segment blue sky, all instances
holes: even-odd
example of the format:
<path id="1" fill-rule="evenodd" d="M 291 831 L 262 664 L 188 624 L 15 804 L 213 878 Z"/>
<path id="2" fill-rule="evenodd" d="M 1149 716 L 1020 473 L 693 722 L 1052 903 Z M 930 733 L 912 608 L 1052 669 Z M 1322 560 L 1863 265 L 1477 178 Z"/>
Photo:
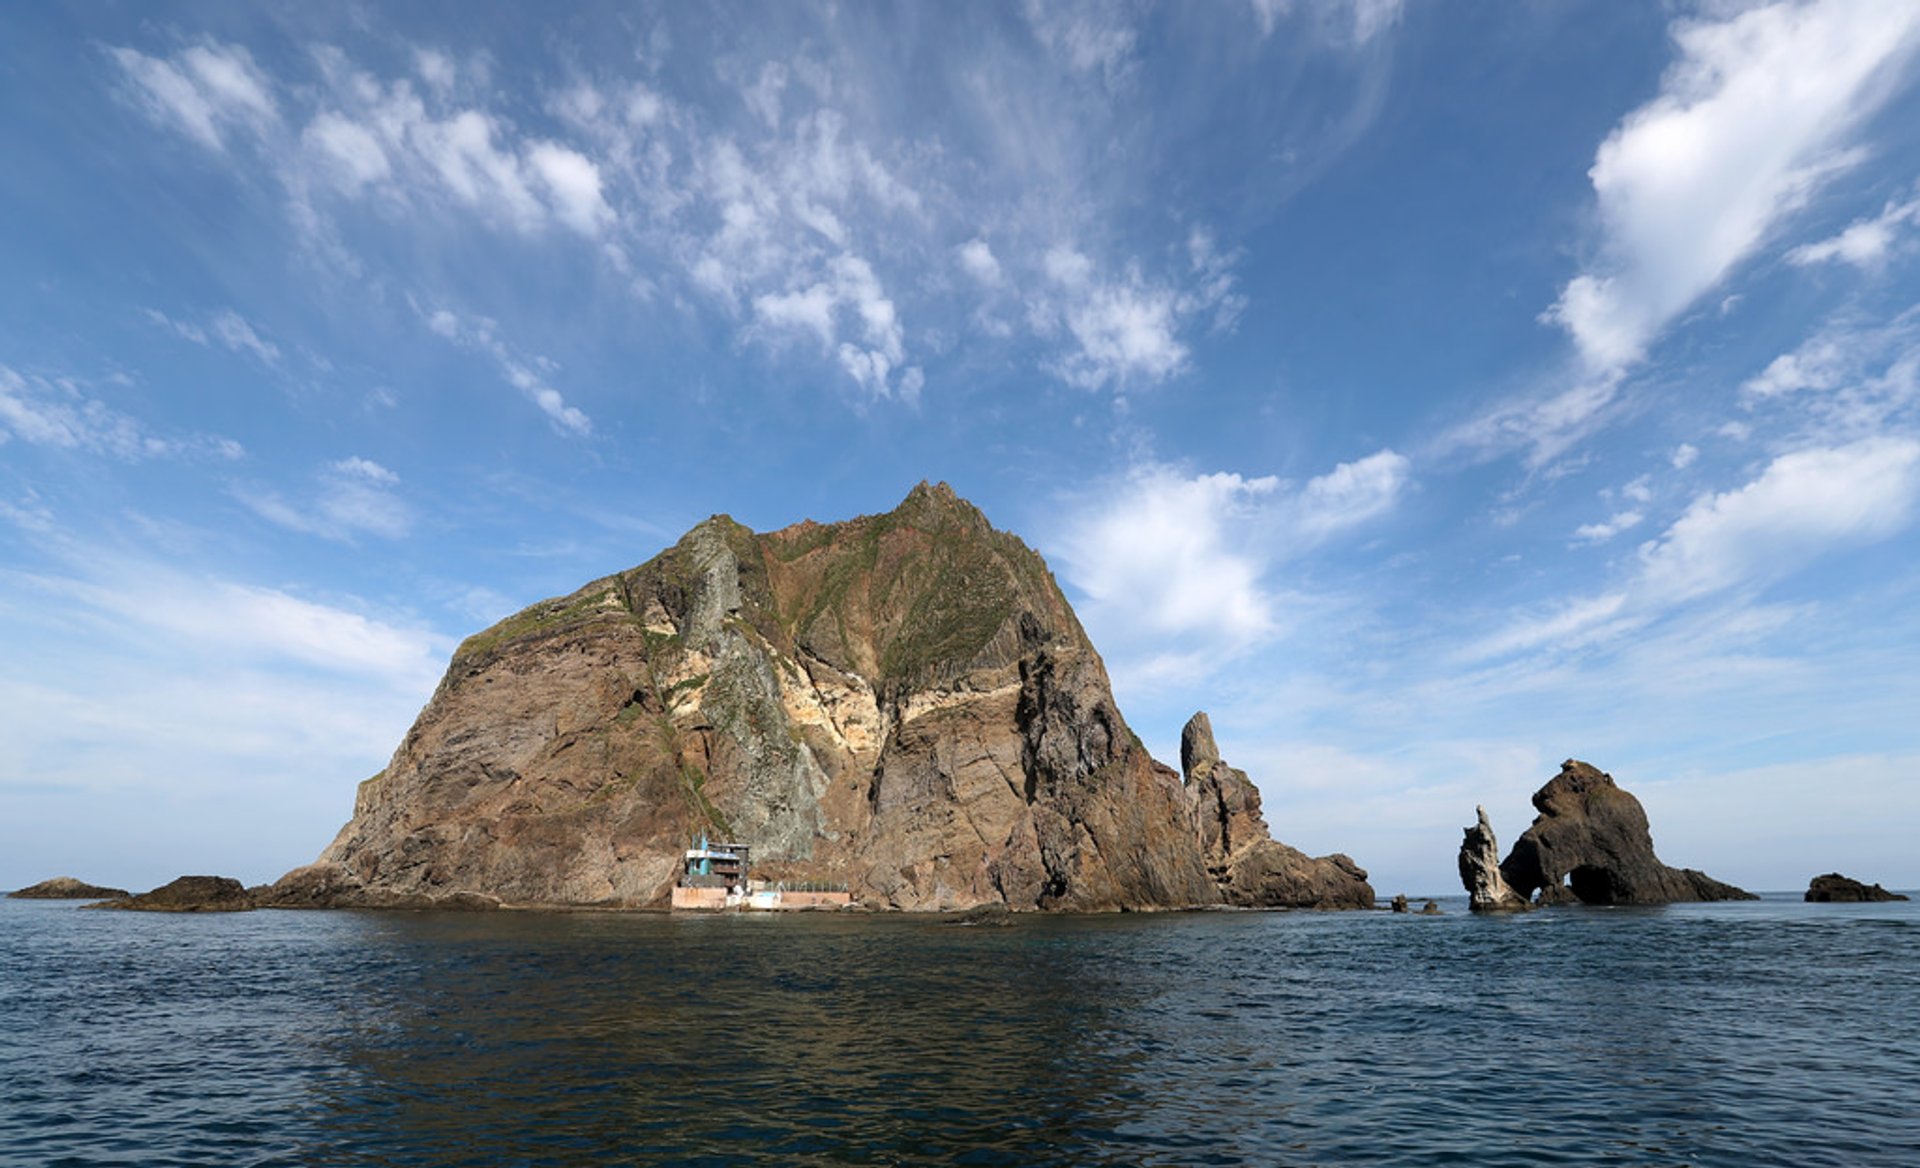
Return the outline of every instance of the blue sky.
<path id="1" fill-rule="evenodd" d="M 1826 870 L 1920 886 L 1920 608 L 1920 6 L 1866 3 L 1523 5 L 1263 0 L 1199 5 L 14 5 L 0 10 L 0 790 L 0 887 L 65 873 L 144 888 L 188 870 L 266 879 L 312 858 L 349 814 L 354 783 L 382 767 L 462 636 L 530 602 L 644 560 L 715 511 L 762 529 L 889 509 L 920 479 L 944 480 L 1047 555 L 1106 657 L 1127 718 L 1164 760 L 1192 710 L 1210 710 L 1226 756 L 1260 783 L 1278 836 L 1313 851 L 1350 851 L 1386 893 L 1451 891 L 1457 834 L 1484 802 L 1504 843 L 1529 822 L 1528 794 L 1573 755 L 1608 769 L 1647 803 L 1662 856 L 1756 888 L 1795 888 Z"/>

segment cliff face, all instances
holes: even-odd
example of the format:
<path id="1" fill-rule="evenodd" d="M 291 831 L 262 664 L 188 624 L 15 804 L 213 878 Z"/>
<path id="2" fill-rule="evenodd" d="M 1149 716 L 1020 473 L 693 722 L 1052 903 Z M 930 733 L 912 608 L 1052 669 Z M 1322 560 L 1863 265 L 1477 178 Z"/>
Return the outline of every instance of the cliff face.
<path id="1" fill-rule="evenodd" d="M 1039 556 L 944 487 L 921 485 L 893 512 L 830 525 L 804 523 L 762 536 L 717 516 L 644 565 L 534 606 L 467 640 L 387 768 L 360 786 L 353 817 L 320 859 L 346 886 L 398 897 L 472 890 L 519 902 L 654 904 L 666 898 L 689 838 L 699 832 L 750 845 L 759 876 L 846 881 L 864 902 L 921 910 L 1002 902 L 1017 907 L 1094 909 L 1218 903 L 1194 830 L 1195 810 L 1178 776 L 1150 759 L 1115 708 L 1104 667 Z"/>

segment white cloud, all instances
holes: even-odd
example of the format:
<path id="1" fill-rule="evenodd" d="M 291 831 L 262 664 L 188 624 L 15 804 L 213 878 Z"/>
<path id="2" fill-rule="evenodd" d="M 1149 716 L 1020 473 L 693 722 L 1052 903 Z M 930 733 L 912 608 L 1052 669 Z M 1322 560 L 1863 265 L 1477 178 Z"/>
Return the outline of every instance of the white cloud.
<path id="1" fill-rule="evenodd" d="M 1187 477 L 1163 465 L 1139 469 L 1111 496 L 1080 516 L 1072 530 L 1062 533 L 1060 551 L 1069 578 L 1100 609 L 1115 610 L 1156 635 L 1202 634 L 1231 644 L 1264 638 L 1274 627 L 1273 600 L 1261 584 L 1262 562 L 1244 552 L 1239 530 L 1252 504 L 1277 492 L 1280 481 L 1272 477 L 1249 478 L 1225 473 Z"/>
<path id="2" fill-rule="evenodd" d="M 955 249 L 961 269 L 979 283 L 990 287 L 998 285 L 1002 279 L 1001 267 L 987 242 L 980 238 L 976 238 Z"/>
<path id="3" fill-rule="evenodd" d="M 1844 262 L 1860 268 L 1871 268 L 1882 264 L 1896 248 L 1902 229 L 1920 224 L 1920 197 L 1901 203 L 1889 202 L 1877 217 L 1855 221 L 1834 237 L 1795 248 L 1786 255 L 1790 263 L 1801 266 L 1830 262 Z"/>
<path id="4" fill-rule="evenodd" d="M 1301 492 L 1298 502 L 1297 531 L 1310 538 L 1320 537 L 1376 517 L 1391 509 L 1409 482 L 1411 465 L 1407 458 L 1388 448 L 1361 459 L 1338 465 L 1332 472 L 1309 480 Z"/>
<path id="5" fill-rule="evenodd" d="M 1864 325 L 1845 318 L 1828 323 L 1791 352 L 1779 356 L 1741 387 L 1742 404 L 1747 410 L 1797 432 L 1799 441 L 1832 445 L 1912 427 L 1920 398 L 1920 308 L 1913 308 L 1881 324 Z"/>
<path id="6" fill-rule="evenodd" d="M 255 67 L 247 50 L 235 45 L 206 44 L 189 47 L 169 62 L 124 47 L 107 50 L 130 83 L 130 94 L 152 119 L 172 126 L 209 149 L 225 150 L 225 132 L 240 126 L 260 132 L 278 121 L 268 79 Z"/>
<path id="7" fill-rule="evenodd" d="M 1682 443 L 1671 452 L 1670 463 L 1675 469 L 1683 470 L 1694 464 L 1700 452 L 1697 447 L 1687 443 Z"/>
<path id="8" fill-rule="evenodd" d="M 496 322 L 483 318 L 464 319 L 448 310 L 440 309 L 423 315 L 430 331 L 469 351 L 477 352 L 493 360 L 503 378 L 543 412 L 558 431 L 583 438 L 592 432 L 592 420 L 582 411 L 568 404 L 561 393 L 547 382 L 540 369 L 554 367 L 552 362 L 540 357 L 523 358 L 496 336 Z"/>
<path id="9" fill-rule="evenodd" d="M 893 373 L 904 359 L 904 336 L 895 307 L 869 263 L 858 256 L 839 255 L 828 264 L 824 279 L 803 288 L 757 296 L 753 303 L 754 314 L 763 327 L 775 331 L 801 331 L 815 336 L 825 350 L 833 352 L 848 375 L 873 397 L 894 396 Z M 903 371 L 902 390 L 917 394 L 924 379 L 916 367 Z M 844 317 L 846 335 L 855 339 L 842 339 Z"/>
<path id="10" fill-rule="evenodd" d="M 1616 513 L 1604 522 L 1579 526 L 1574 533 L 1575 543 L 1597 544 L 1608 541 L 1621 533 L 1639 525 L 1646 518 L 1640 510 L 1627 510 Z"/>
<path id="11" fill-rule="evenodd" d="M 1800 567 L 1830 549 L 1871 542 L 1892 535 L 1909 524 L 1920 489 L 1920 443 L 1910 438 L 1870 438 L 1842 447 L 1814 448 L 1781 455 L 1757 478 L 1736 490 L 1701 497 L 1659 538 L 1641 547 L 1641 587 L 1652 599 L 1671 604 L 1732 587 L 1770 580 Z"/>
<path id="12" fill-rule="evenodd" d="M 357 194 L 366 186 L 383 182 L 392 175 L 392 166 L 379 138 L 368 128 L 337 113 L 325 112 L 314 118 L 302 134 L 308 148 L 314 155 L 321 171 L 329 177 L 337 188 L 349 195 Z"/>
<path id="13" fill-rule="evenodd" d="M 1656 99 L 1630 114 L 1599 148 L 1591 173 L 1603 236 L 1599 259 L 1568 283 L 1548 316 L 1566 328 L 1593 370 L 1615 370 L 1635 362 L 1662 328 L 1768 239 L 1780 221 L 1826 180 L 1861 157 L 1849 144 L 1854 132 L 1903 82 L 1898 69 L 1920 43 L 1920 6 L 1825 0 L 1752 8 L 1718 22 L 1681 21 L 1671 31 L 1680 53 Z"/>
<path id="14" fill-rule="evenodd" d="M 428 48 L 416 49 L 415 58 L 416 71 L 429 86 L 440 91 L 451 90 L 457 81 L 457 69 L 451 58 L 443 52 Z"/>
<path id="15" fill-rule="evenodd" d="M 602 181 L 598 167 L 583 154 L 552 142 L 541 142 L 533 145 L 528 154 L 529 164 L 545 185 L 557 217 L 582 235 L 591 236 L 599 234 L 615 217 L 602 196 Z"/>
<path id="16" fill-rule="evenodd" d="M 1064 381 L 1082 388 L 1125 387 L 1159 382 L 1185 370 L 1190 351 L 1178 334 L 1185 319 L 1220 306 L 1231 293 L 1232 280 L 1204 282 L 1197 290 L 1181 291 L 1172 286 L 1149 283 L 1133 265 L 1118 279 L 1102 279 L 1089 258 L 1071 247 L 1057 245 L 1044 252 L 1041 266 L 1050 286 L 1032 296 L 1027 315 L 1043 333 L 1057 331 L 1062 324 L 1074 347 L 1053 361 L 1053 369 Z"/>

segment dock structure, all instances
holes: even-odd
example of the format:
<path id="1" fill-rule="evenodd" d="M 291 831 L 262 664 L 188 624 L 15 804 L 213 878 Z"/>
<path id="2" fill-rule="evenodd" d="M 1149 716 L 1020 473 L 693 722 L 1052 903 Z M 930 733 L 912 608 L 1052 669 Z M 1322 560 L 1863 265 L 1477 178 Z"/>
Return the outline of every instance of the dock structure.
<path id="1" fill-rule="evenodd" d="M 672 892 L 671 905 L 674 910 L 695 911 L 721 911 L 731 909 L 770 911 L 849 907 L 852 897 L 844 884 L 830 885 L 809 881 L 790 887 L 785 881 L 774 882 L 752 879 L 750 872 L 750 847 L 741 843 L 712 842 L 703 834 L 686 852 L 683 872 Z"/>

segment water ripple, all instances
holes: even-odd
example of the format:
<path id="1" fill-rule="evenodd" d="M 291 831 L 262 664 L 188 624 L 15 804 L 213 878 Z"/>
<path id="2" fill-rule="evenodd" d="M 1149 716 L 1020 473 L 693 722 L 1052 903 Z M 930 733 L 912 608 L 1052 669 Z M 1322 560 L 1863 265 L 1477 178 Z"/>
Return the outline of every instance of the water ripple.
<path id="1" fill-rule="evenodd" d="M 1347 914 L 1248 914 L 1022 919 L 1007 929 L 958 929 L 916 918 L 258 913 L 214 918 L 146 918 L 0 901 L 0 1164 L 901 1165 L 1899 1165 L 1920 1145 L 1920 1110 L 1905 1092 L 1920 1061 L 1920 919 L 1911 906 L 1812 906 L 1774 901 L 1655 910 L 1569 910 L 1504 919 Z"/>

